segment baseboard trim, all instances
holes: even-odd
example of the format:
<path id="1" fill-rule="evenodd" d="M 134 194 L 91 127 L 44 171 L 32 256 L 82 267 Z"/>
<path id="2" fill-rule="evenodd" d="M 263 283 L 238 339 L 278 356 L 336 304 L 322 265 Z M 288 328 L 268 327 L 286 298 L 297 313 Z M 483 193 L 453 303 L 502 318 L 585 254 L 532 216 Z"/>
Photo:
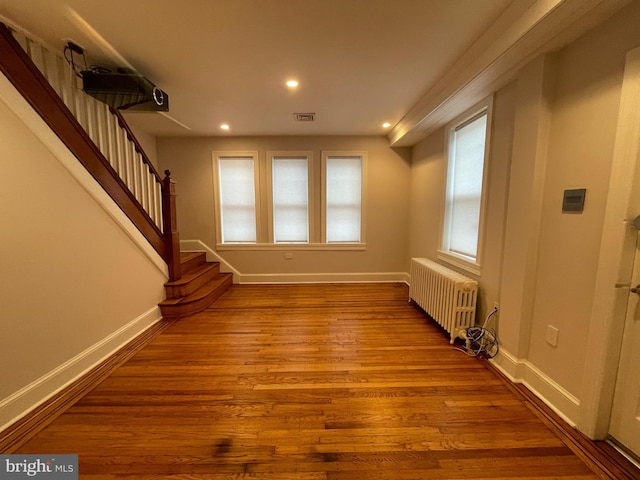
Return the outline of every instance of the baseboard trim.
<path id="1" fill-rule="evenodd" d="M 205 252 L 209 261 L 216 261 L 220 263 L 221 271 L 233 273 L 234 279 L 233 284 L 290 284 L 313 283 L 403 283 L 410 284 L 410 275 L 406 272 L 370 272 L 348 273 L 299 273 L 287 274 L 283 273 L 271 274 L 244 274 L 240 272 L 222 258 L 217 252 L 201 241 L 193 240 L 180 240 L 181 251 L 198 252 Z"/>
<path id="2" fill-rule="evenodd" d="M 125 362 L 160 332 L 167 328 L 173 322 L 161 319 L 159 308 L 155 307 L 59 367 L 17 392 L 0 403 L 0 409 L 12 414 L 13 419 L 6 422 L 0 432 L 0 452 L 12 453 L 109 376 L 114 370 Z"/>
<path id="3" fill-rule="evenodd" d="M 330 283 L 406 283 L 406 273 L 398 272 L 369 272 L 365 273 L 314 273 L 292 274 L 246 274 L 242 275 L 238 283 L 243 284 L 281 284 Z"/>
<path id="4" fill-rule="evenodd" d="M 486 367 L 494 373 L 505 385 L 510 390 L 522 399 L 541 420 L 583 461 L 602 479 L 621 480 L 640 480 L 640 473 L 631 462 L 618 453 L 604 441 L 593 441 L 564 420 L 561 416 L 536 394 L 523 383 L 514 383 L 508 374 L 493 361 L 483 361 Z"/>
<path id="5" fill-rule="evenodd" d="M 538 397 L 550 408 L 567 423 L 575 427 L 580 411 L 580 400 L 565 389 L 527 360 L 518 359 L 502 348 L 498 355 L 492 360 L 492 364 L 514 383 L 524 385 Z"/>

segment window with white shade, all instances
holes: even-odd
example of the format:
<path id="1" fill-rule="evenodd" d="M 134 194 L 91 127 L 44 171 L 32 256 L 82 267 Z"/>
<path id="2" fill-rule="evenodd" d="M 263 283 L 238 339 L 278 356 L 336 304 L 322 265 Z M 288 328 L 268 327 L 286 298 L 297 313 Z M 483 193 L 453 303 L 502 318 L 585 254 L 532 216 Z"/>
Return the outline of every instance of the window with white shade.
<path id="1" fill-rule="evenodd" d="M 271 161 L 273 237 L 273 243 L 309 243 L 309 161 L 307 157 L 272 156 Z"/>
<path id="2" fill-rule="evenodd" d="M 473 273 L 480 274 L 480 261 L 483 212 L 485 188 L 486 160 L 488 156 L 488 145 L 490 118 L 490 105 L 487 100 L 452 123 L 448 129 L 448 143 L 447 156 L 448 168 L 442 239 L 441 258 Z"/>
<path id="3" fill-rule="evenodd" d="M 357 155 L 325 153 L 323 157 L 324 189 L 324 239 L 326 243 L 359 243 L 363 242 L 362 234 L 363 230 L 363 186 L 365 157 L 363 153 Z"/>
<path id="4" fill-rule="evenodd" d="M 220 220 L 220 242 L 225 243 L 257 243 L 256 192 L 256 181 L 257 155 L 250 155 L 222 156 L 217 156 L 218 202 L 218 208 Z"/>
<path id="5" fill-rule="evenodd" d="M 269 150 L 265 152 L 229 151 L 213 151 L 213 172 L 215 189 L 216 245 L 221 251 L 284 250 L 366 250 L 364 200 L 366 196 L 366 151 L 336 151 L 322 152 L 322 162 L 315 160 L 313 150 Z"/>

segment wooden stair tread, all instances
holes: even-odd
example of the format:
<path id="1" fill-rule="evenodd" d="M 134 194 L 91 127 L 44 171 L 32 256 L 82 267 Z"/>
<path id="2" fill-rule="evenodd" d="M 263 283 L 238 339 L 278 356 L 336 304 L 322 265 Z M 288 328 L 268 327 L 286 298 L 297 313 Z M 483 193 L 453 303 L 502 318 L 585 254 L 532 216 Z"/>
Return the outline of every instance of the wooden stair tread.
<path id="1" fill-rule="evenodd" d="M 180 252 L 180 256 L 181 262 L 183 262 L 187 261 L 192 258 L 194 258 L 204 253 L 205 252 Z"/>
<path id="2" fill-rule="evenodd" d="M 192 303 L 206 297 L 209 293 L 227 282 L 233 275 L 229 273 L 220 273 L 219 276 L 202 286 L 192 293 L 184 297 L 171 299 L 167 299 L 160 303 L 160 305 L 171 305 Z"/>
<path id="3" fill-rule="evenodd" d="M 182 286 L 187 284 L 200 276 L 205 274 L 211 270 L 219 269 L 219 262 L 209 262 L 204 264 L 190 270 L 183 274 L 181 278 L 175 281 L 166 283 L 165 286 L 172 287 Z"/>
<path id="4" fill-rule="evenodd" d="M 202 265 L 206 264 L 206 252 L 181 252 L 180 255 L 181 259 L 180 260 L 181 265 L 182 275 L 184 275 L 192 270 L 197 268 Z"/>
<path id="5" fill-rule="evenodd" d="M 229 273 L 221 273 L 217 276 L 190 294 L 184 297 L 165 300 L 159 304 L 163 317 L 170 319 L 193 314 L 202 311 L 226 291 L 233 282 L 233 275 Z"/>
<path id="6" fill-rule="evenodd" d="M 229 273 L 221 273 L 219 262 L 206 262 L 206 252 L 180 252 L 182 272 L 181 279 L 165 283 L 165 289 L 167 298 L 159 304 L 163 317 L 173 319 L 199 312 L 206 308 L 229 288 L 233 282 L 233 275 Z"/>

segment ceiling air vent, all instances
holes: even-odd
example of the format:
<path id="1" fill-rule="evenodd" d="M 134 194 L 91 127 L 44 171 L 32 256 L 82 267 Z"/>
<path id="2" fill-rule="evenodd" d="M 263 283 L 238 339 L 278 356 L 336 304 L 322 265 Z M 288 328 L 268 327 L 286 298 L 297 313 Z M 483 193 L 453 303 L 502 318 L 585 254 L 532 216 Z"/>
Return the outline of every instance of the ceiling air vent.
<path id="1" fill-rule="evenodd" d="M 315 113 L 294 113 L 293 115 L 295 120 L 297 121 L 306 122 L 311 122 L 315 121 Z"/>

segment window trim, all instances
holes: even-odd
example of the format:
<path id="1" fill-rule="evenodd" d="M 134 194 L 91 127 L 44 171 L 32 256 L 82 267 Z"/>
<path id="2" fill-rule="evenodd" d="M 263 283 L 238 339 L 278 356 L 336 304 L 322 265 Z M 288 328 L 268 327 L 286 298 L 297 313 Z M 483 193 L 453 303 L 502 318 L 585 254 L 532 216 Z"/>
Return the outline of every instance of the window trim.
<path id="1" fill-rule="evenodd" d="M 323 150 L 321 156 L 321 181 L 320 185 L 321 191 L 321 241 L 323 245 L 333 245 L 346 246 L 350 245 L 361 246 L 366 246 L 366 219 L 367 179 L 367 151 L 337 150 Z M 328 157 L 360 157 L 362 162 L 361 204 L 360 233 L 360 242 L 326 242 L 326 235 L 326 162 Z"/>
<path id="2" fill-rule="evenodd" d="M 441 214 L 440 235 L 440 247 L 437 252 L 437 258 L 477 276 L 482 276 L 482 263 L 484 251 L 484 244 L 488 190 L 489 184 L 489 161 L 491 153 L 491 145 L 493 96 L 489 96 L 469 109 L 446 125 L 445 130 L 445 157 L 447 165 L 446 172 L 444 201 Z M 475 259 L 452 251 L 447 249 L 445 234 L 448 223 L 449 205 L 448 200 L 450 193 L 452 163 L 449 157 L 453 140 L 453 133 L 479 117 L 485 112 L 487 116 L 483 165 L 483 173 L 478 232 L 477 254 Z"/>
<path id="3" fill-rule="evenodd" d="M 367 157 L 367 151 L 337 150 L 321 151 L 320 161 L 317 160 L 317 152 L 304 150 L 274 150 L 263 151 L 241 150 L 217 150 L 212 152 L 212 164 L 214 188 L 214 210 L 216 230 L 216 251 L 285 251 L 289 250 L 326 251 L 366 251 Z M 273 156 L 307 157 L 309 164 L 308 172 L 309 176 L 309 243 L 273 243 L 273 218 L 272 173 L 271 168 Z M 361 210 L 360 242 L 339 242 L 326 243 L 326 158 L 331 156 L 359 157 L 362 161 Z M 219 172 L 219 159 L 226 157 L 252 157 L 254 162 L 254 176 L 256 224 L 256 243 L 222 243 L 222 235 Z"/>
<path id="4" fill-rule="evenodd" d="M 266 156 L 266 174 L 267 206 L 268 238 L 268 244 L 290 246 L 296 245 L 305 246 L 311 244 L 315 238 L 316 225 L 315 218 L 313 214 L 315 206 L 315 190 L 314 173 L 315 169 L 313 151 L 296 151 L 268 150 Z M 290 242 L 292 243 L 281 242 L 275 243 L 274 238 L 273 189 L 273 157 L 278 158 L 306 158 L 308 167 L 308 205 L 308 240 L 306 243 L 300 242 Z"/>
<path id="5" fill-rule="evenodd" d="M 258 151 L 215 151 L 212 153 L 213 159 L 214 202 L 215 207 L 216 235 L 216 241 L 218 246 L 240 245 L 249 246 L 260 244 L 262 239 L 261 204 L 260 200 L 261 196 L 260 187 L 260 159 Z M 240 157 L 252 158 L 254 162 L 254 182 L 255 204 L 256 230 L 256 243 L 223 243 L 222 232 L 222 223 L 220 193 L 219 159 L 224 158 L 237 158 Z"/>
<path id="6" fill-rule="evenodd" d="M 362 243 L 318 243 L 298 244 L 294 243 L 290 244 L 280 243 L 276 244 L 272 243 L 250 244 L 216 244 L 216 251 L 279 251 L 283 252 L 298 251 L 362 251 L 366 250 L 366 244 Z"/>

